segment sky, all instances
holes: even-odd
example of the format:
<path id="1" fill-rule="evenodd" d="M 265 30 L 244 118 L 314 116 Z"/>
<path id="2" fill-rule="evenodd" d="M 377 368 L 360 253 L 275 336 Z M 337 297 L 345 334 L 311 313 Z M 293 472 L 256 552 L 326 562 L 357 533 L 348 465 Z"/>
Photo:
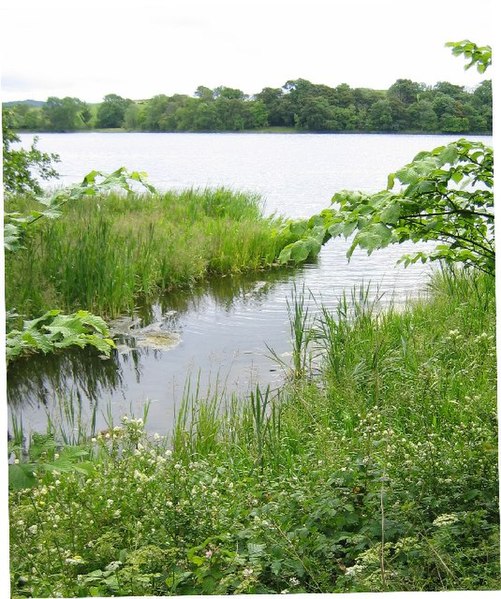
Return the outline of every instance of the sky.
<path id="1" fill-rule="evenodd" d="M 483 79 L 475 70 L 464 71 L 462 59 L 453 57 L 445 42 L 469 39 L 480 45 L 493 44 L 493 0 L 281 0 L 2 0 L 0 11 L 2 26 L 0 38 L 1 97 L 3 102 L 23 99 L 46 100 L 49 96 L 76 97 L 88 102 L 100 102 L 106 94 L 113 93 L 136 100 L 177 93 L 192 95 L 199 85 L 214 88 L 221 85 L 238 88 L 251 95 L 267 87 L 281 87 L 288 80 L 300 78 L 334 87 L 342 83 L 355 87 L 386 89 L 400 77 L 432 85 L 441 80 L 472 88 Z"/>

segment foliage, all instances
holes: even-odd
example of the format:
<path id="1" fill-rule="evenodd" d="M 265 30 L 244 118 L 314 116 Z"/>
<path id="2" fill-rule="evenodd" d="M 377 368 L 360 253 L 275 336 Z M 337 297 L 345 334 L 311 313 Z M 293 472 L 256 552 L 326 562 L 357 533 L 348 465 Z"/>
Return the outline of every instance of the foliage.
<path id="1" fill-rule="evenodd" d="M 461 139 L 447 145 L 419 153 L 410 164 L 389 175 L 387 189 L 374 194 L 349 191 L 337 192 L 332 199 L 333 207 L 294 226 L 302 228 L 302 239 L 284 248 L 280 256 L 282 263 L 301 261 L 317 256 L 322 243 L 340 236 L 347 238 L 353 235 L 352 242 L 347 254 L 349 258 L 358 246 L 369 253 L 394 243 L 413 242 L 435 242 L 432 247 L 400 258 L 406 265 L 418 261 L 440 260 L 449 263 L 459 263 L 467 267 L 473 267 L 491 275 L 495 272 L 493 173 L 493 150 L 482 143 Z M 469 42 L 449 43 L 455 55 L 464 54 L 474 64 L 478 64 L 482 73 L 490 63 L 490 47 L 478 48 Z M 420 91 L 410 80 L 400 80 L 389 90 L 400 104 L 412 102 Z M 441 84 L 442 88 L 455 86 Z M 400 186 L 394 191 L 396 181 Z"/>
<path id="2" fill-rule="evenodd" d="M 454 56 L 461 56 L 470 61 L 463 67 L 467 70 L 474 66 L 476 67 L 479 73 L 484 73 L 488 67 L 492 66 L 492 48 L 489 46 L 478 46 L 474 43 L 468 40 L 464 40 L 460 42 L 449 42 L 445 45 L 452 48 L 452 52 Z"/>
<path id="3" fill-rule="evenodd" d="M 34 170 L 41 179 L 46 180 L 59 177 L 52 164 L 59 161 L 59 157 L 55 154 L 41 152 L 37 147 L 37 140 L 36 136 L 29 150 L 21 148 L 17 149 L 12 146 L 20 141 L 19 137 L 13 132 L 13 117 L 11 111 L 4 109 L 2 118 L 3 162 L 3 186 L 6 193 L 17 193 L 40 194 L 42 191 L 39 183 L 32 172 Z"/>
<path id="4" fill-rule="evenodd" d="M 499 517 L 497 455 L 494 280 L 486 275 L 445 271 L 433 281 L 433 297 L 402 309 L 379 311 L 367 294 L 358 302 L 342 301 L 334 314 L 324 309 L 308 331 L 313 366 L 278 395 L 256 391 L 250 401 L 224 402 L 224 398 L 187 398 L 179 413 L 178 425 L 172 439 L 146 434 L 144 420 L 128 417 L 97 435 L 85 448 L 92 454 L 92 468 L 84 473 L 73 467 L 61 472 L 40 468 L 33 487 L 10 492 L 11 577 L 13 597 L 40 596 L 181 595 L 290 592 L 317 593 L 368 591 L 435 591 L 499 589 Z M 45 461 L 58 460 L 50 448 Z"/>
<path id="5" fill-rule="evenodd" d="M 416 261 L 441 260 L 460 263 L 494 275 L 495 263 L 493 192 L 493 150 L 481 143 L 463 139 L 427 152 L 420 152 L 411 163 L 389 176 L 387 189 L 375 194 L 346 191 L 336 193 L 333 198 L 334 207 L 324 211 L 303 224 L 303 239 L 284 249 L 280 257 L 283 262 L 295 261 L 317 253 L 320 241 L 341 236 L 348 237 L 355 233 L 347 256 L 349 257 L 358 246 L 369 253 L 393 243 L 429 241 L 437 242 L 428 250 L 421 250 L 412 255 L 403 256 L 401 260 L 407 265 Z M 398 191 L 392 191 L 398 181 Z"/>
<path id="6" fill-rule="evenodd" d="M 69 315 L 61 314 L 60 310 L 50 310 L 43 315 L 30 321 L 25 321 L 21 330 L 13 329 L 6 335 L 6 353 L 7 363 L 15 359 L 37 352 L 48 353 L 74 346 L 82 347 L 91 346 L 99 350 L 104 356 L 109 357 L 111 349 L 115 347 L 114 343 L 110 337 L 107 325 L 100 317 L 93 315 L 86 311 L 81 310 Z"/>
<path id="7" fill-rule="evenodd" d="M 64 97 L 66 98 L 49 97 L 41 109 L 49 125 L 50 130 L 63 132 L 66 131 L 72 131 L 88 127 L 92 116 L 88 105 L 78 98 Z"/>
<path id="8" fill-rule="evenodd" d="M 56 219 L 61 215 L 62 207 L 69 201 L 81 200 L 119 188 L 132 194 L 134 184 L 140 184 L 151 192 L 156 190 L 147 183 L 144 173 L 130 172 L 122 168 L 109 175 L 96 171 L 87 174 L 81 183 L 45 196 L 38 184 L 32 177 L 29 171 L 30 166 L 38 166 L 44 179 L 54 175 L 51 165 L 54 156 L 41 153 L 33 146 L 30 151 L 10 149 L 9 144 L 17 140 L 8 123 L 4 123 L 4 146 L 7 150 L 4 154 L 4 169 L 7 164 L 7 191 L 23 193 L 30 191 L 34 193 L 34 197 L 28 197 L 28 201 L 33 205 L 28 212 L 5 212 L 4 246 L 8 253 L 15 253 L 24 248 L 23 244 L 32 229 L 32 225 L 41 219 Z M 90 346 L 97 348 L 102 354 L 109 356 L 114 345 L 106 325 L 102 319 L 82 310 L 70 315 L 61 314 L 59 310 L 50 310 L 40 317 L 30 321 L 25 321 L 21 330 L 13 329 L 6 336 L 6 351 L 7 363 L 22 356 L 37 352 L 47 353 L 73 346 L 83 347 Z M 10 313 L 16 308 L 11 306 Z"/>
<path id="9" fill-rule="evenodd" d="M 36 486 L 38 477 L 43 477 L 44 473 L 49 472 L 59 473 L 66 472 L 78 472 L 82 474 L 88 474 L 94 467 L 89 459 L 90 453 L 88 449 L 72 445 L 59 446 L 52 433 L 45 434 L 33 433 L 27 451 L 20 439 L 9 441 L 8 451 L 11 458 L 9 465 L 9 488 L 16 491 Z"/>
<path id="10" fill-rule="evenodd" d="M 182 93 L 169 96 L 161 94 L 149 99 L 134 102 L 109 93 L 97 108 L 95 123 L 89 117 L 81 118 L 85 111 L 76 98 L 49 98 L 46 106 L 38 108 L 19 103 L 11 107 L 14 114 L 16 128 L 46 130 L 70 130 L 92 127 L 124 127 L 130 130 L 163 131 L 231 131 L 265 129 L 272 127 L 285 127 L 300 131 L 352 131 L 460 133 L 469 132 L 492 133 L 492 91 L 490 82 L 486 82 L 482 94 L 445 82 L 427 85 L 400 78 L 387 90 L 375 90 L 364 88 L 352 88 L 345 83 L 333 88 L 301 79 L 287 81 L 281 88 L 265 88 L 251 97 L 238 89 L 221 86 L 214 89 L 198 85 L 193 97 Z M 460 42 L 453 50 L 456 54 L 464 51 L 472 61 L 485 57 L 485 65 L 491 64 L 487 61 L 488 47 L 476 49 L 470 43 Z M 63 124 L 65 118 L 70 124 Z"/>
<path id="11" fill-rule="evenodd" d="M 104 128 L 118 128 L 123 126 L 126 112 L 128 108 L 133 102 L 129 99 L 125 99 L 118 95 L 114 94 L 109 94 L 104 97 L 104 101 L 99 106 L 97 112 L 97 127 Z"/>

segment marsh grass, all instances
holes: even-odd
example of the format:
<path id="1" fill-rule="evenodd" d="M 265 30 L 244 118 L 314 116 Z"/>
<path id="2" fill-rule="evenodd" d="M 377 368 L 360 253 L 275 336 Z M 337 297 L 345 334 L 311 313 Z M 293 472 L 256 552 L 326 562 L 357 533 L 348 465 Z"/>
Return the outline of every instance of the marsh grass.
<path id="1" fill-rule="evenodd" d="M 495 308 L 493 281 L 486 277 L 444 270 L 430 282 L 430 296 L 405 308 L 381 310 L 364 291 L 343 299 L 334 313 L 324 310 L 310 325 L 310 351 L 316 352 L 320 375 L 296 377 L 275 393 L 257 387 L 247 398 L 225 397 L 221 388 L 206 398 L 196 388 L 188 389 L 172 437 L 159 440 L 145 435 L 140 421 L 128 419 L 108 438 L 98 437 L 93 447 L 95 468 L 83 478 L 76 473 L 43 476 L 32 492 L 11 493 L 11 565 L 14 597 L 24 596 L 27 589 L 33 596 L 137 595 L 391 591 L 499 590 L 499 524 L 496 395 Z"/>
<path id="2" fill-rule="evenodd" d="M 265 269 L 274 265 L 282 248 L 291 241 L 289 233 L 282 232 L 282 222 L 279 218 L 262 216 L 260 199 L 255 195 L 239 193 L 224 189 L 191 190 L 154 196 L 113 194 L 68 204 L 61 219 L 37 223 L 24 241 L 25 249 L 6 259 L 6 283 L 7 305 L 16 307 L 21 314 L 33 315 L 54 304 L 67 312 L 81 307 L 109 317 L 132 310 L 139 299 L 144 300 L 170 289 L 189 286 L 202 279 L 215 275 L 229 275 L 249 270 Z M 10 202 L 9 210 L 29 211 L 29 202 L 24 197 Z"/>

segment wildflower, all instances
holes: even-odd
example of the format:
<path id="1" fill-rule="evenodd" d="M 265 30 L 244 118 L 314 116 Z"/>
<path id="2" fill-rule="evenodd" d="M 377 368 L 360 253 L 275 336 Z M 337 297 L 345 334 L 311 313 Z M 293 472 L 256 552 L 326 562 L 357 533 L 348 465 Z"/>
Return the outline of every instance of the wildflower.
<path id="1" fill-rule="evenodd" d="M 38 530 L 38 526 L 36 524 L 29 527 L 28 530 L 31 534 L 36 534 Z"/>
<path id="2" fill-rule="evenodd" d="M 297 586 L 301 583 L 300 582 L 296 577 L 292 577 L 289 579 L 289 583 L 293 586 Z"/>
<path id="3" fill-rule="evenodd" d="M 67 564 L 74 565 L 83 564 L 84 562 L 83 558 L 81 556 L 77 555 L 64 559 Z"/>
<path id="4" fill-rule="evenodd" d="M 252 575 L 253 571 L 251 568 L 245 568 L 243 571 L 244 578 L 245 577 L 250 577 Z"/>
<path id="5" fill-rule="evenodd" d="M 361 564 L 356 564 L 352 566 L 347 568 L 346 567 L 345 574 L 347 576 L 354 576 L 364 570 L 364 566 Z"/>
<path id="6" fill-rule="evenodd" d="M 209 559 L 212 557 L 213 553 L 214 552 L 210 549 L 205 552 L 205 556 L 208 560 Z"/>
<path id="7" fill-rule="evenodd" d="M 459 519 L 456 514 L 452 513 L 453 514 L 443 514 L 439 516 L 433 521 L 433 525 L 439 527 L 447 526 L 453 524 L 459 520 Z"/>

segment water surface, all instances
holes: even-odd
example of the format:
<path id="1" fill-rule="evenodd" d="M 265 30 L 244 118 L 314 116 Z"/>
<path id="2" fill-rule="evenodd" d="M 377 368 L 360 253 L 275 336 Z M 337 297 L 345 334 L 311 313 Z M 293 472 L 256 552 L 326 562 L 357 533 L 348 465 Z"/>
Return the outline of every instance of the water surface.
<path id="1" fill-rule="evenodd" d="M 256 384 L 278 386 L 283 374 L 270 357 L 269 347 L 286 359 L 291 348 L 287 308 L 294 287 L 306 290 L 308 307 L 313 316 L 321 303 L 334 308 L 343 292 L 370 282 L 373 293 L 382 294 L 382 302 L 403 302 L 424 288 L 429 271 L 429 266 L 396 267 L 398 258 L 413 247 L 394 246 L 368 256 L 356 251 L 349 264 L 345 256 L 349 242 L 338 240 L 326 244 L 317 262 L 298 269 L 281 269 L 239 277 L 227 277 L 198 286 L 194 291 L 171 294 L 138 309 L 132 329 L 147 326 L 176 335 L 179 342 L 166 350 L 136 346 L 133 335 L 117 339 L 121 348 L 106 362 L 89 352 L 73 352 L 55 357 L 38 357 L 9 367 L 9 401 L 11 414 L 22 419 L 26 428 L 44 428 L 47 406 L 57 412 L 59 403 L 71 396 L 75 409 L 88 416 L 91 406 L 97 406 L 98 426 L 106 427 L 106 412 L 111 411 L 117 420 L 122 413 L 140 414 L 145 402 L 150 402 L 149 429 L 161 433 L 170 432 L 175 409 L 189 379 L 194 387 L 198 379 L 202 395 L 221 388 L 244 396 Z M 376 191 L 385 187 L 388 174 L 411 160 L 417 152 L 451 142 L 455 136 L 268 134 L 197 134 L 93 133 L 40 135 L 39 149 L 61 155 L 59 169 L 64 184 L 76 182 L 93 169 L 109 172 L 122 166 L 148 172 L 150 180 L 158 189 L 225 186 L 237 190 L 257 191 L 263 198 L 265 214 L 278 213 L 292 218 L 306 217 L 328 206 L 333 193 L 342 189 Z M 26 145 L 33 136 L 21 135 Z M 490 138 L 478 138 L 490 143 Z"/>

